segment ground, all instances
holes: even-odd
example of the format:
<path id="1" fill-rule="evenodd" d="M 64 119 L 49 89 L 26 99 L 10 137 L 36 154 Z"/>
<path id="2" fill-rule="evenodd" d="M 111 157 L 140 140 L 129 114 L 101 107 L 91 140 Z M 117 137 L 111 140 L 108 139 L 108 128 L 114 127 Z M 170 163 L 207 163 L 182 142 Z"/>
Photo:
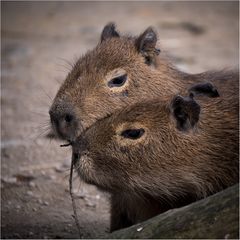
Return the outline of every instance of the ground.
<path id="1" fill-rule="evenodd" d="M 48 110 L 59 87 L 70 69 L 68 62 L 73 63 L 82 54 L 96 45 L 99 39 L 103 26 L 110 21 L 116 22 L 118 30 L 125 33 L 138 34 L 151 25 L 158 31 L 161 50 L 165 51 L 182 70 L 194 73 L 206 70 L 238 67 L 238 32 L 239 28 L 238 13 L 238 2 L 208 2 L 203 2 L 50 2 L 1 2 L 1 39 L 2 43 L 1 80 L 1 230 L 2 238 L 77 238 L 78 234 L 72 214 L 72 207 L 68 189 L 68 180 L 71 156 L 71 150 L 67 148 L 59 148 L 61 142 L 51 141 L 45 137 L 49 124 Z M 74 185 L 74 191 L 77 198 L 78 216 L 81 228 L 81 233 L 84 238 L 97 238 L 109 231 L 109 207 L 107 194 L 99 191 L 93 186 L 87 185 L 75 178 Z"/>

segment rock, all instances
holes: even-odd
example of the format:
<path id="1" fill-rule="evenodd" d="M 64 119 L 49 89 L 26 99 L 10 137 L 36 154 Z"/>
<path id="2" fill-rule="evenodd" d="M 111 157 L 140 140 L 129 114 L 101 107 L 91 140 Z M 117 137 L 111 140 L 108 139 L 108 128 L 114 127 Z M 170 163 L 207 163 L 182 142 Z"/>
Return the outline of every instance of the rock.
<path id="1" fill-rule="evenodd" d="M 98 200 L 101 198 L 99 194 L 98 194 L 94 197 Z"/>
<path id="2" fill-rule="evenodd" d="M 27 195 L 29 196 L 33 196 L 33 192 L 31 191 L 27 191 Z"/>
<path id="3" fill-rule="evenodd" d="M 48 206 L 49 204 L 49 202 L 45 201 L 43 203 L 44 206 Z"/>
<path id="4" fill-rule="evenodd" d="M 35 183 L 31 181 L 29 182 L 29 186 L 33 188 L 36 187 L 36 183 Z"/>
<path id="5" fill-rule="evenodd" d="M 65 166 L 64 168 L 62 164 L 61 166 L 57 166 L 55 167 L 55 171 L 59 173 L 66 172 L 67 168 Z"/>
<path id="6" fill-rule="evenodd" d="M 96 204 L 88 200 L 86 202 L 86 206 L 89 207 L 95 208 L 96 206 Z"/>
<path id="7" fill-rule="evenodd" d="M 1 180 L 3 183 L 13 184 L 17 183 L 17 181 L 16 177 L 2 177 Z"/>
<path id="8" fill-rule="evenodd" d="M 80 192 L 76 190 L 73 190 L 73 193 L 76 198 L 86 199 L 88 196 L 86 195 L 88 194 L 82 191 Z"/>
<path id="9" fill-rule="evenodd" d="M 128 238 L 126 239 L 138 238 L 145 239 L 149 238 L 174 239 L 180 238 L 189 239 L 201 239 L 205 238 L 212 239 L 239 239 L 239 218 L 238 214 L 239 206 L 239 184 L 236 185 L 216 194 L 181 208 L 171 210 L 157 216 L 144 222 L 112 233 L 105 236 L 105 238 L 116 239 Z"/>

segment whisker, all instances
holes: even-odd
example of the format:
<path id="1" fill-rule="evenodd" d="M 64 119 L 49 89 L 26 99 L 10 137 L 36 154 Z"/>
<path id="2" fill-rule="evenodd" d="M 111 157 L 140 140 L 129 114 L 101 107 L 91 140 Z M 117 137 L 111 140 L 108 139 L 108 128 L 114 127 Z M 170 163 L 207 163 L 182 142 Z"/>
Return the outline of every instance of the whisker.
<path id="1" fill-rule="evenodd" d="M 58 59 L 62 61 L 72 68 L 74 67 L 74 64 L 68 60 L 61 57 L 58 57 Z"/>
<path id="2" fill-rule="evenodd" d="M 34 132 L 42 131 L 47 130 L 51 130 L 51 125 L 48 123 L 43 123 L 40 125 L 38 125 L 32 128 Z"/>
<path id="3" fill-rule="evenodd" d="M 46 135 L 49 131 L 49 129 L 45 129 L 47 130 L 44 130 L 39 134 L 35 137 L 32 138 L 32 140 L 35 144 L 37 142 L 35 141 L 44 135 Z M 29 137 L 30 137 L 30 136 L 29 135 Z"/>
<path id="4" fill-rule="evenodd" d="M 68 73 L 69 72 L 73 69 L 71 68 L 67 65 L 68 66 L 61 64 L 55 64 L 59 67 L 62 67 L 59 69 L 57 69 L 58 71 L 66 73 L 66 69 Z"/>
<path id="5" fill-rule="evenodd" d="M 63 80 L 59 80 L 59 79 L 55 77 L 54 80 L 60 85 L 63 83 L 64 79 Z"/>
<path id="6" fill-rule="evenodd" d="M 29 110 L 31 111 L 29 112 L 37 115 L 40 115 L 46 117 L 48 117 L 49 116 L 47 112 L 39 112 L 41 111 L 37 112 Z"/>
<path id="7" fill-rule="evenodd" d="M 65 169 L 63 173 L 65 174 L 62 179 L 65 179 L 69 177 L 69 174 L 68 173 L 66 174 L 67 171 L 71 170 L 71 168 L 68 168 L 66 171 Z M 80 178 L 79 177 L 77 174 L 74 178 L 73 176 L 73 181 L 74 181 Z"/>
<path id="8" fill-rule="evenodd" d="M 53 101 L 53 97 L 52 99 L 49 94 L 44 90 L 42 86 L 40 86 L 41 89 L 48 98 L 52 101 Z"/>

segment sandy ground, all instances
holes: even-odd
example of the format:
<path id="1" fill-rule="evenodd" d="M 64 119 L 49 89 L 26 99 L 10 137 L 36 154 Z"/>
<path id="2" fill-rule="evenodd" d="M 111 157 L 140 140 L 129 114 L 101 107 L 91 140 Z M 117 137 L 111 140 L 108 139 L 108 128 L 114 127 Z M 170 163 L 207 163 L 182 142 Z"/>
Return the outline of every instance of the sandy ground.
<path id="1" fill-rule="evenodd" d="M 238 66 L 238 2 L 154 2 L 150 3 L 142 2 L 33 2 L 1 2 L 2 37 L 1 86 L 1 213 L 1 238 L 77 238 L 78 234 L 72 215 L 72 207 L 68 189 L 68 181 L 71 153 L 70 149 L 60 148 L 60 142 L 51 141 L 45 137 L 49 125 L 48 110 L 52 100 L 69 70 L 69 66 L 66 61 L 73 62 L 82 54 L 97 44 L 103 26 L 110 21 L 116 21 L 119 31 L 127 33 L 138 34 L 150 25 L 158 29 L 161 49 L 167 51 L 169 55 L 181 69 L 190 72 L 197 72 L 212 69 L 218 69 Z M 99 192 L 95 187 L 80 183 L 77 178 L 74 182 L 74 187 L 77 200 L 79 220 L 82 234 L 84 238 L 96 238 L 101 236 L 109 230 L 109 212 L 108 197 L 105 193 Z"/>

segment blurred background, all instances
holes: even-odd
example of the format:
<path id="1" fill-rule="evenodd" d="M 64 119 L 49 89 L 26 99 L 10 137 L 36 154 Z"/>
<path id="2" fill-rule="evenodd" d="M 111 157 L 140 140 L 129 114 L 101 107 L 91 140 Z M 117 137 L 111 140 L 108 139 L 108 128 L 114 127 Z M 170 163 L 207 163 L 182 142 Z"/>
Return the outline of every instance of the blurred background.
<path id="1" fill-rule="evenodd" d="M 119 32 L 135 35 L 139 34 L 151 25 L 158 31 L 161 50 L 165 51 L 180 69 L 188 72 L 195 73 L 206 70 L 238 67 L 239 41 L 239 10 L 238 1 L 190 2 L 175 2 L 171 1 L 151 2 L 5 2 L 1 1 L 1 138 L 1 228 L 2 238 L 77 238 L 78 234 L 72 215 L 72 207 L 68 189 L 68 181 L 71 158 L 71 148 L 59 148 L 60 142 L 45 138 L 49 127 L 48 110 L 59 87 L 71 68 L 70 64 L 75 62 L 77 58 L 95 46 L 99 40 L 101 31 L 106 23 L 113 20 L 117 25 Z M 109 213 L 108 196 L 92 186 L 80 183 L 77 178 L 74 182 L 74 191 L 77 198 L 78 214 L 82 233 L 84 238 L 98 238 L 107 232 L 109 228 Z"/>

